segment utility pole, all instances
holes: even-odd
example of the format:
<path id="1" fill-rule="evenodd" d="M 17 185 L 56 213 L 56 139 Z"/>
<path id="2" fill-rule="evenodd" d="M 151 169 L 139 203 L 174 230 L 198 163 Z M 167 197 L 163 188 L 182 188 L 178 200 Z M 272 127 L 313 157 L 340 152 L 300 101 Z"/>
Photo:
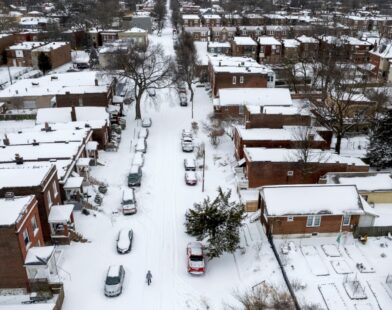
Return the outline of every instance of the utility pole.
<path id="1" fill-rule="evenodd" d="M 8 64 L 7 63 L 8 75 L 9 73 L 10 84 L 12 85 L 13 84 L 12 79 L 11 73 L 10 72 L 10 68 Z"/>

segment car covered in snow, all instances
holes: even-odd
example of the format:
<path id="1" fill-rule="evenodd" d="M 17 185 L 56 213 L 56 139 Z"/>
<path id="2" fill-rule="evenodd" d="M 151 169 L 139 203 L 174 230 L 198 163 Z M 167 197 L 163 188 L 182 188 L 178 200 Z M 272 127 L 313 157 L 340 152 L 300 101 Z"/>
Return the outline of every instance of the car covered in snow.
<path id="1" fill-rule="evenodd" d="M 142 170 L 141 166 L 136 165 L 132 165 L 130 171 L 128 175 L 128 186 L 130 187 L 137 186 L 141 186 L 142 172 Z"/>
<path id="2" fill-rule="evenodd" d="M 193 139 L 188 137 L 184 137 L 181 142 L 182 150 L 182 151 L 187 152 L 193 152 L 194 148 Z"/>
<path id="3" fill-rule="evenodd" d="M 134 156 L 132 161 L 132 165 L 134 165 L 143 166 L 144 164 L 144 153 L 140 152 L 136 152 L 135 154 L 134 152 Z"/>
<path id="4" fill-rule="evenodd" d="M 135 195 L 135 192 L 133 188 L 125 188 L 123 191 L 121 204 L 122 208 L 122 211 L 124 215 L 129 215 L 137 213 L 137 203 Z"/>
<path id="5" fill-rule="evenodd" d="M 141 139 L 139 138 L 147 139 L 147 138 L 149 134 L 149 129 L 147 128 L 141 128 L 138 134 L 138 138 Z"/>
<path id="6" fill-rule="evenodd" d="M 152 121 L 150 117 L 145 117 L 143 118 L 142 119 L 142 125 L 141 123 L 142 127 L 144 127 L 145 128 L 153 126 L 152 125 Z"/>
<path id="7" fill-rule="evenodd" d="M 155 97 L 156 95 L 156 90 L 153 88 L 149 88 L 148 87 L 147 92 L 150 97 Z"/>
<path id="8" fill-rule="evenodd" d="M 187 95 L 185 93 L 181 93 L 179 94 L 180 106 L 187 106 L 188 104 Z"/>
<path id="9" fill-rule="evenodd" d="M 191 131 L 183 129 L 181 135 L 182 133 L 182 139 L 184 138 L 188 138 L 193 139 L 193 136 Z"/>
<path id="10" fill-rule="evenodd" d="M 136 141 L 135 150 L 136 152 L 140 152 L 145 153 L 147 152 L 147 143 L 145 139 L 144 138 L 140 138 Z"/>
<path id="11" fill-rule="evenodd" d="M 120 254 L 130 253 L 132 246 L 133 234 L 133 230 L 128 228 L 123 228 L 119 231 L 117 239 L 117 252 Z"/>
<path id="12" fill-rule="evenodd" d="M 202 244 L 199 242 L 190 242 L 187 246 L 187 267 L 188 273 L 196 275 L 200 275 L 204 274 L 206 270 Z"/>
<path id="13" fill-rule="evenodd" d="M 185 171 L 195 171 L 196 169 L 196 163 L 194 159 L 184 159 L 184 165 Z"/>
<path id="14" fill-rule="evenodd" d="M 111 265 L 108 270 L 107 275 L 105 281 L 104 292 L 105 296 L 109 297 L 113 297 L 118 296 L 122 293 L 123 284 L 125 276 L 125 271 L 123 266 L 121 265 Z"/>
<path id="15" fill-rule="evenodd" d="M 188 185 L 196 185 L 197 183 L 197 176 L 195 172 L 193 171 L 186 171 L 185 174 L 185 183 Z"/>

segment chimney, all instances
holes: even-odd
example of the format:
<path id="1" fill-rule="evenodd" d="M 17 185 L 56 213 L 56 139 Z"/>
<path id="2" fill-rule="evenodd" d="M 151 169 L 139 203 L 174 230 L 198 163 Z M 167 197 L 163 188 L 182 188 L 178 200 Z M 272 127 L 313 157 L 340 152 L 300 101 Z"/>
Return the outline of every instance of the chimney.
<path id="1" fill-rule="evenodd" d="M 264 111 L 264 107 L 262 106 L 260 106 L 260 112 L 261 114 L 265 112 L 262 111 Z"/>
<path id="2" fill-rule="evenodd" d="M 5 133 L 4 137 L 5 137 L 3 140 L 3 144 L 8 146 L 9 144 L 10 146 L 10 142 L 9 139 Z"/>
<path id="3" fill-rule="evenodd" d="M 74 105 L 72 105 L 71 110 L 71 120 L 72 122 L 76 122 L 77 118 L 76 117 L 76 110 Z"/>
<path id="4" fill-rule="evenodd" d="M 15 196 L 14 197 L 14 192 L 6 192 L 5 195 L 5 199 L 8 200 L 13 200 Z"/>
<path id="5" fill-rule="evenodd" d="M 17 152 L 15 155 L 15 161 L 17 165 L 22 165 L 24 161 L 23 162 L 23 157 L 21 157 Z"/>
<path id="6" fill-rule="evenodd" d="M 32 143 L 33 146 L 37 146 L 40 144 L 34 139 Z"/>
<path id="7" fill-rule="evenodd" d="M 98 86 L 98 79 L 95 79 L 94 82 L 95 82 L 95 86 Z"/>

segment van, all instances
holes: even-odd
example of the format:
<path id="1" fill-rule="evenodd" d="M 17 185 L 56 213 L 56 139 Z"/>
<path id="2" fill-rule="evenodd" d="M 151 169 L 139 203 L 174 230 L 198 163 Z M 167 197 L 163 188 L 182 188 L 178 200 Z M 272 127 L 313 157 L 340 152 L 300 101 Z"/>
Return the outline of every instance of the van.
<path id="1" fill-rule="evenodd" d="M 105 281 L 104 292 L 105 296 L 109 297 L 113 297 L 118 296 L 122 293 L 123 283 L 125 276 L 125 271 L 122 265 L 111 265 L 108 270 L 107 275 Z"/>
<path id="2" fill-rule="evenodd" d="M 135 151 L 138 152 L 146 153 L 147 149 L 147 143 L 145 139 L 141 138 L 137 140 L 135 147 Z"/>
<path id="3" fill-rule="evenodd" d="M 124 215 L 129 215 L 137 213 L 137 204 L 135 196 L 135 193 L 133 188 L 126 188 L 123 190 L 122 199 L 122 203 L 121 201 L 122 207 L 122 211 Z"/>
<path id="4" fill-rule="evenodd" d="M 128 175 L 128 186 L 130 187 L 137 186 L 141 186 L 142 172 L 142 170 L 140 166 L 136 165 L 132 165 L 130 171 Z"/>
<path id="5" fill-rule="evenodd" d="M 143 166 L 144 164 L 144 153 L 140 152 L 136 152 L 134 155 L 132 162 L 132 165 Z"/>

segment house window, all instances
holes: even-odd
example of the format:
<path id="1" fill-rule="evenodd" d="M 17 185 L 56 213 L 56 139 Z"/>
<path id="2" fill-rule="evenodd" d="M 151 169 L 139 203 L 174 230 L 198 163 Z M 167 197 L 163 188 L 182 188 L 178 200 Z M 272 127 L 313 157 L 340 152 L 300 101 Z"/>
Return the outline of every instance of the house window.
<path id="1" fill-rule="evenodd" d="M 344 215 L 343 216 L 343 226 L 347 226 L 350 225 L 351 217 L 351 215 L 346 214 Z"/>
<path id="2" fill-rule="evenodd" d="M 244 77 L 242 76 L 240 76 L 240 84 L 243 84 L 244 82 Z"/>
<path id="3" fill-rule="evenodd" d="M 288 222 L 290 222 L 294 221 L 294 217 L 292 216 L 288 216 L 287 219 Z"/>
<path id="4" fill-rule="evenodd" d="M 47 199 L 48 207 L 50 208 L 52 205 L 52 201 L 50 188 L 47 193 Z"/>
<path id="5" fill-rule="evenodd" d="M 53 197 L 56 198 L 58 194 L 58 192 L 56 182 L 53 182 L 52 185 L 53 193 Z"/>
<path id="6" fill-rule="evenodd" d="M 309 216 L 307 217 L 307 221 L 306 226 L 309 227 L 316 227 L 320 226 L 321 220 L 321 216 L 317 216 L 317 215 L 315 216 Z"/>
<path id="7" fill-rule="evenodd" d="M 236 76 L 233 76 L 232 79 L 232 84 L 235 85 L 236 83 Z"/>
<path id="8" fill-rule="evenodd" d="M 31 223 L 34 235 L 36 235 L 39 229 L 38 228 L 38 227 L 37 223 L 36 218 L 34 215 L 31 220 Z"/>
<path id="9" fill-rule="evenodd" d="M 30 245 L 31 244 L 29 235 L 27 230 L 26 228 L 23 232 L 23 237 L 24 243 L 26 247 L 26 250 Z"/>

